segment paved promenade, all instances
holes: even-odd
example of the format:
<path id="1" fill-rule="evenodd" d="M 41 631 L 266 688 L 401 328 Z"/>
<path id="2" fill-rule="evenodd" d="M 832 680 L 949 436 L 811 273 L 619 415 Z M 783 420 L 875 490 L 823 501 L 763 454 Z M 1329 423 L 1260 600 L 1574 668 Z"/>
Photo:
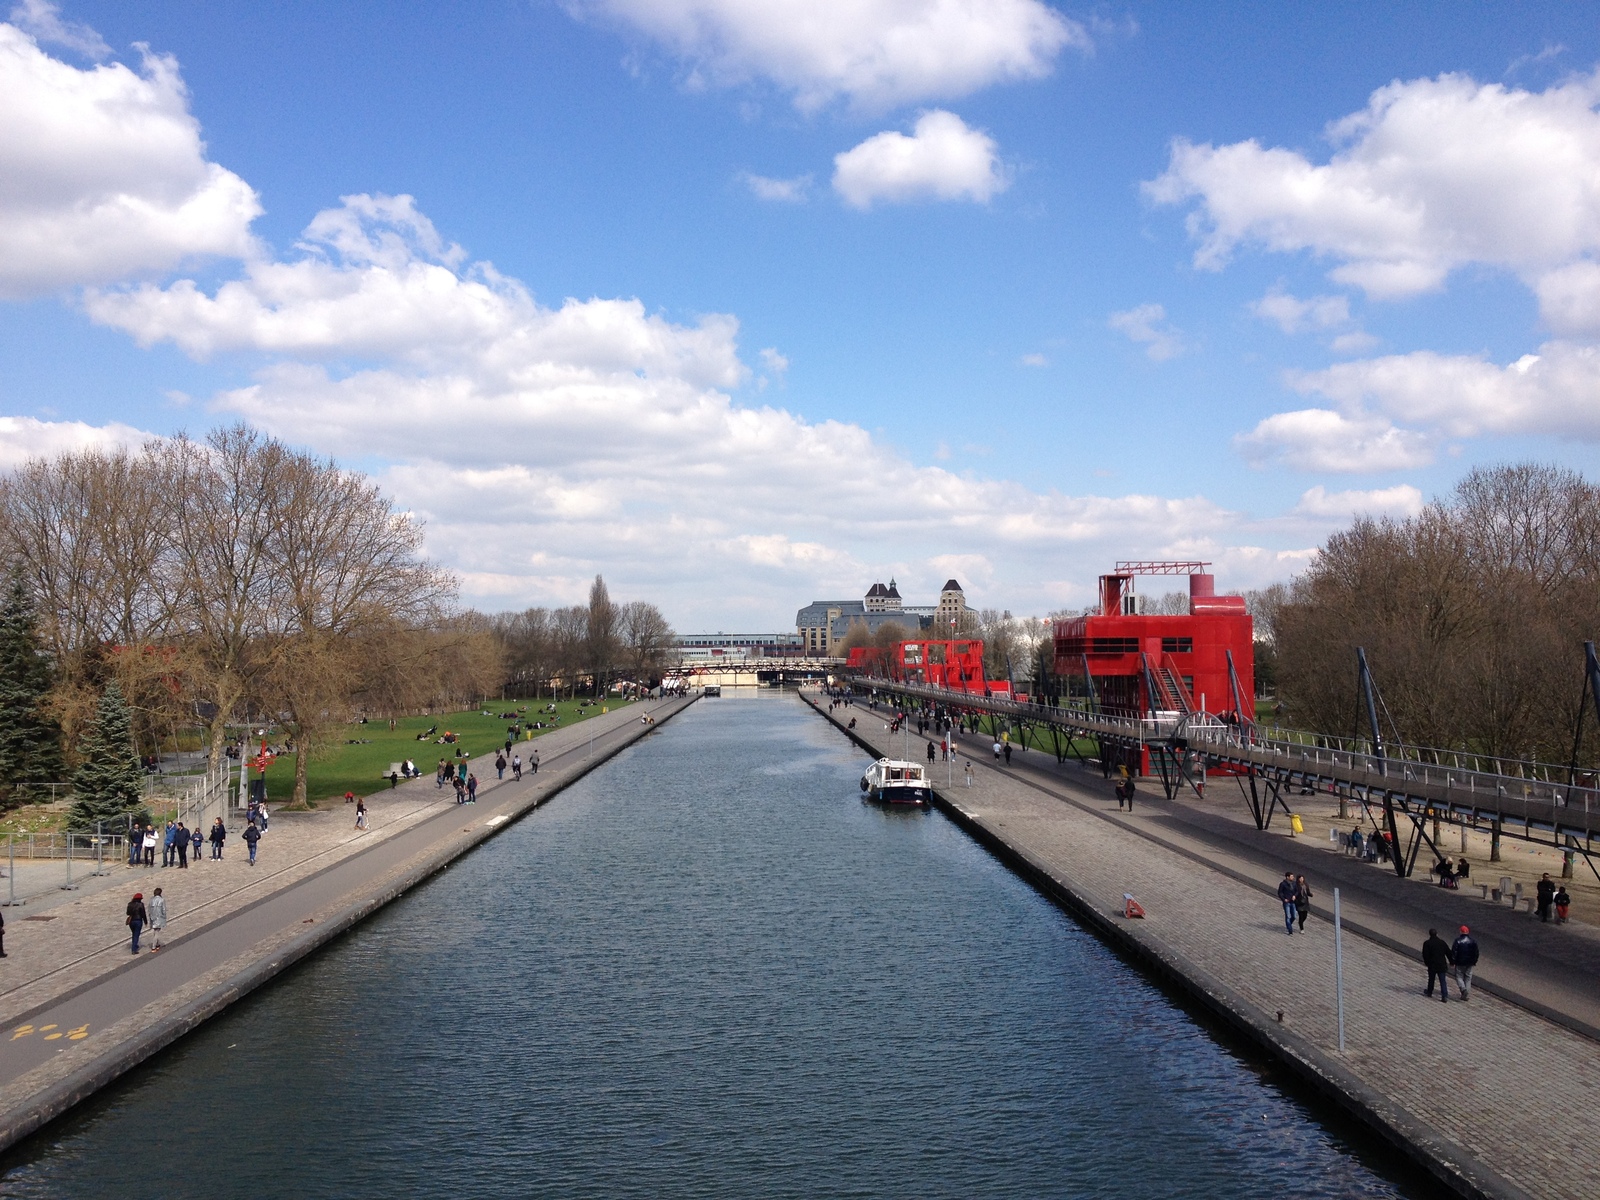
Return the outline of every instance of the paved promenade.
<path id="1" fill-rule="evenodd" d="M 692 700 L 634 703 L 535 739 L 542 760 L 539 774 L 496 782 L 492 765 L 475 767 L 482 780 L 476 805 L 458 806 L 452 792 L 437 790 L 431 776 L 368 795 L 371 830 L 355 831 L 353 805 L 332 804 L 311 813 L 275 813 L 252 868 L 235 818 L 224 861 L 204 860 L 187 868 L 123 870 L 124 886 L 74 897 L 41 910 L 7 910 L 7 959 L 0 963 L 0 1069 L 0 1148 L 13 1143 L 469 849 L 652 729 L 640 717 L 665 720 Z M 164 950 L 130 956 L 122 912 L 133 889 L 149 894 L 162 885 L 170 913 Z"/>
<path id="2" fill-rule="evenodd" d="M 1222 803 L 1217 792 L 1199 809 L 1154 803 L 1146 787 L 1133 814 L 1119 814 L 1108 782 L 1034 751 L 999 766 L 988 752 L 971 755 L 973 784 L 966 788 L 960 760 L 947 789 L 944 764 L 934 766 L 935 782 L 952 815 L 1146 967 L 1289 1065 L 1319 1092 L 1356 1114 L 1462 1195 L 1585 1199 L 1600 1193 L 1600 1144 L 1593 1115 L 1600 1111 L 1600 1045 L 1576 1029 L 1595 1018 L 1593 983 L 1583 983 L 1593 932 L 1575 926 L 1549 927 L 1466 896 L 1391 877 L 1306 841 L 1256 830 L 1209 809 Z M 1505 990 L 1558 1001 L 1563 1024 L 1477 988 L 1468 1004 L 1424 999 L 1419 949 L 1431 923 L 1450 939 L 1461 922 L 1485 931 L 1483 975 Z M 1333 885 L 1349 890 L 1354 918 L 1374 936 L 1345 931 L 1346 1052 L 1337 1049 L 1332 925 L 1313 919 L 1304 935 L 1286 936 L 1280 906 L 1268 891 L 1288 868 L 1309 875 L 1322 918 L 1331 911 Z M 858 704 L 833 716 L 857 719 L 856 737 L 898 758 L 903 738 L 887 734 L 882 716 Z M 1124 893 L 1135 894 L 1149 916 L 1141 922 L 1121 918 Z M 1557 969 L 1575 945 L 1574 966 Z"/>

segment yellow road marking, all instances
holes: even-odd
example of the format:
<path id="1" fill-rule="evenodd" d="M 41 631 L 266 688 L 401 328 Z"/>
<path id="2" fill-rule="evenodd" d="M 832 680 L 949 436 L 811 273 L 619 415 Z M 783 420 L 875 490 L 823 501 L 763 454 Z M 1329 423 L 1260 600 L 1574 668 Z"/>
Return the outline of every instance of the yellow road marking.
<path id="1" fill-rule="evenodd" d="M 70 1031 L 67 1036 L 69 1040 L 81 1040 L 87 1037 L 89 1025 L 87 1023 Z"/>
<path id="2" fill-rule="evenodd" d="M 40 1026 L 38 1028 L 41 1033 L 56 1029 L 58 1026 L 52 1023 Z"/>
<path id="3" fill-rule="evenodd" d="M 29 1024 L 18 1027 L 14 1032 L 10 1040 L 16 1040 L 29 1035 L 35 1032 L 34 1026 Z"/>
<path id="4" fill-rule="evenodd" d="M 57 1032 L 45 1035 L 44 1040 L 57 1040 L 64 1036 L 62 1033 Z"/>

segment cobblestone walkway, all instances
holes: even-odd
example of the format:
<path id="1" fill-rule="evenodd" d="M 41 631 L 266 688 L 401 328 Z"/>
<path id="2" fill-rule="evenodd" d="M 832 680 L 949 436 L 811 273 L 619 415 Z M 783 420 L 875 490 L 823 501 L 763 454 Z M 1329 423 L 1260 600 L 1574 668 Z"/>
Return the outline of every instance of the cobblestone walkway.
<path id="1" fill-rule="evenodd" d="M 1308 924 L 1306 934 L 1286 935 L 1280 905 L 1256 888 L 1146 838 L 1115 819 L 1107 820 L 1038 790 L 986 757 L 974 756 L 972 786 L 964 787 L 959 763 L 949 795 L 961 810 L 1106 910 L 1121 911 L 1124 893 L 1136 895 L 1149 917 L 1133 924 L 1137 936 L 1175 951 L 1220 980 L 1272 1022 L 1281 1010 L 1284 1024 L 1371 1088 L 1532 1196 L 1579 1199 L 1600 1195 L 1600 1138 L 1595 1135 L 1594 1114 L 1600 1111 L 1600 1046 L 1589 1039 L 1478 991 L 1468 1004 L 1424 999 L 1421 963 L 1349 932 L 1343 941 L 1347 1052 L 1338 1053 L 1332 927 L 1324 921 Z M 889 737 L 881 716 L 853 706 L 858 735 L 898 757 L 901 737 Z M 1084 791 L 1083 801 L 1104 805 L 1107 798 Z M 1319 896 L 1323 910 L 1331 906 L 1331 890 Z M 936 767 L 935 784 L 942 785 L 943 763 Z"/>

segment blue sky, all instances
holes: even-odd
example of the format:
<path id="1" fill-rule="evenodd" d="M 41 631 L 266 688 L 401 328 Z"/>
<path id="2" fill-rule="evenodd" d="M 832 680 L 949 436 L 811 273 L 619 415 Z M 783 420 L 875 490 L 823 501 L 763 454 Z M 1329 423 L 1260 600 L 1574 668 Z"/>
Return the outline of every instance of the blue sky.
<path id="1" fill-rule="evenodd" d="M 623 595 L 656 598 L 681 629 L 783 628 L 813 596 L 852 595 L 892 573 L 915 600 L 955 573 L 975 603 L 1035 613 L 1084 604 L 1115 557 L 1211 558 L 1225 587 L 1286 579 L 1353 511 L 1409 513 L 1476 465 L 1531 457 L 1590 470 L 1600 429 L 1600 26 L 1581 5 L 1051 6 L 1039 0 L 594 0 L 419 4 L 51 4 L 30 0 L 13 10 L 1 49 L 0 216 L 0 468 L 33 453 L 243 420 L 377 474 L 397 501 L 426 519 L 431 554 L 461 574 L 465 600 L 488 609 L 578 600 L 597 570 Z"/>

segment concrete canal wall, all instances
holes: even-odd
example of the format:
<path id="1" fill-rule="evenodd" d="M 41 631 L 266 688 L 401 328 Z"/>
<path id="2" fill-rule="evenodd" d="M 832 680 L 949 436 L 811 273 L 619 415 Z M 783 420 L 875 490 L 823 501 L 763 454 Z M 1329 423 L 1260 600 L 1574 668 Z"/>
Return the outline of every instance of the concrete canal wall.
<path id="1" fill-rule="evenodd" d="M 1367 1129 L 1395 1154 L 1458 1196 L 1502 1200 L 1593 1196 L 1594 1139 L 1576 1114 L 1600 1097 L 1600 1068 L 1594 1043 L 1486 996 L 1445 1007 L 1421 998 L 1421 968 L 1386 946 L 1344 934 L 1348 1053 L 1339 1054 L 1332 1000 L 1331 930 L 1326 924 L 1287 938 L 1277 904 L 1218 865 L 1216 871 L 1085 810 L 1053 800 L 997 762 L 975 738 L 962 748 L 949 787 L 943 761 L 932 767 L 938 808 L 1022 878 L 1192 1008 L 1282 1068 L 1302 1086 Z M 872 757 L 901 757 L 907 740 L 885 729 L 886 714 L 857 705 L 829 712 L 827 697 L 807 691 L 804 699 Z M 1565 1122 L 1535 1115 L 1541 1077 L 1573 1105 Z M 1447 1038 L 1467 1054 L 1461 1059 L 1440 1051 L 1439 1021 L 1466 1026 Z M 1124 919 L 1121 896 L 1132 891 L 1150 913 L 1145 920 Z M 910 756 L 921 761 L 926 741 L 912 736 Z M 1104 805 L 1110 793 L 1087 794 L 1084 801 Z M 972 762 L 973 784 L 964 783 L 965 761 Z M 1325 888 L 1319 901 L 1325 912 L 1332 898 Z M 1570 1065 L 1576 1059 L 1585 1065 L 1576 1077 Z"/>
<path id="2" fill-rule="evenodd" d="M 544 760 L 540 773 L 481 792 L 479 804 L 463 807 L 446 800 L 426 819 L 369 848 L 349 854 L 277 890 L 235 906 L 169 944 L 157 958 L 128 956 L 124 945 L 114 967 L 88 979 L 72 981 L 27 1009 L 7 1013 L 11 1035 L 0 1058 L 0 1149 L 11 1146 L 53 1120 L 537 808 L 695 702 L 693 696 L 648 706 L 628 706 L 594 723 L 559 731 L 533 743 Z M 66 1040 L 39 1062 L 43 1030 L 84 1030 L 82 1041 Z M 654 721 L 647 725 L 638 718 L 646 710 Z"/>

